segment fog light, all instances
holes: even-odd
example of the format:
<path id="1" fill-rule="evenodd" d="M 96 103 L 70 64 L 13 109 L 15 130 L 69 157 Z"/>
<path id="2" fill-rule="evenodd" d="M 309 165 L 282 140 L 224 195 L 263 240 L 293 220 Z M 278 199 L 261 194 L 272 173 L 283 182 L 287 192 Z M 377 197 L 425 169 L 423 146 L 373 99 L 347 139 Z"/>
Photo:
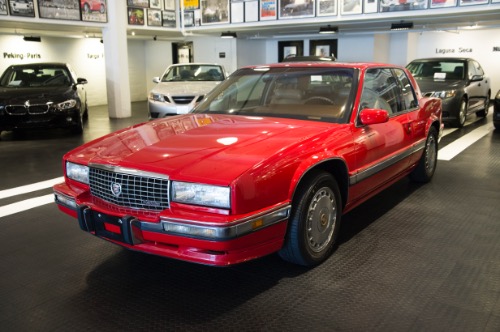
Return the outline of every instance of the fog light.
<path id="1" fill-rule="evenodd" d="M 55 193 L 55 202 L 75 210 L 77 209 L 77 205 L 75 200 L 72 198 L 68 197 L 68 196 L 57 193 Z"/>

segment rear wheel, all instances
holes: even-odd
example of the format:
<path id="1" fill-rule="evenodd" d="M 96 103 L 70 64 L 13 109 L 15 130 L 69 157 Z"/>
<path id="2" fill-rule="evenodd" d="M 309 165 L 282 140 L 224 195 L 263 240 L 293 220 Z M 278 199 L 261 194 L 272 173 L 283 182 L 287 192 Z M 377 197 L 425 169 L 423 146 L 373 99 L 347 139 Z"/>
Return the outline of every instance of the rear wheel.
<path id="1" fill-rule="evenodd" d="M 438 136 L 437 131 L 435 127 L 431 127 L 426 141 L 424 151 L 422 156 L 416 168 L 410 173 L 410 177 L 412 181 L 423 183 L 429 182 L 432 178 L 435 172 L 436 167 L 437 163 L 438 143 Z"/>
<path id="2" fill-rule="evenodd" d="M 330 174 L 323 171 L 316 171 L 311 173 L 300 183 L 293 201 L 293 206 L 284 246 L 280 251 L 279 254 L 283 259 L 292 263 L 307 266 L 319 265 L 323 261 L 333 252 L 341 218 L 341 201 L 340 192 L 336 181 Z"/>
<path id="3" fill-rule="evenodd" d="M 488 113 L 489 109 L 490 99 L 490 95 L 488 94 L 485 101 L 483 110 L 476 112 L 476 115 L 479 117 L 486 117 Z"/>

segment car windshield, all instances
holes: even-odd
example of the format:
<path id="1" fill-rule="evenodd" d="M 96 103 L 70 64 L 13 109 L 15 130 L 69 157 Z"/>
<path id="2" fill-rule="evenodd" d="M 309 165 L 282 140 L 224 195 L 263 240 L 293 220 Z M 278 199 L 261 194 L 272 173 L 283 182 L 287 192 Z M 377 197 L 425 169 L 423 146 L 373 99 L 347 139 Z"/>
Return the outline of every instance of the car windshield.
<path id="1" fill-rule="evenodd" d="M 408 70 L 412 73 L 415 78 L 425 78 L 437 80 L 464 80 L 465 64 L 463 61 L 451 60 L 427 60 L 425 61 L 413 61 L 407 66 Z"/>
<path id="2" fill-rule="evenodd" d="M 355 70 L 351 68 L 313 67 L 304 68 L 300 67 L 283 67 L 277 68 L 259 67 L 241 69 L 235 72 L 225 81 L 218 86 L 194 109 L 192 113 L 204 113 L 211 114 L 216 113 L 245 115 L 250 116 L 269 116 L 344 123 L 349 115 L 356 88 L 355 76 Z"/>
<path id="3" fill-rule="evenodd" d="M 205 65 L 185 64 L 187 65 L 172 66 L 163 76 L 161 80 L 163 82 L 190 81 L 221 81 L 225 78 L 221 67 L 216 65 Z"/>
<path id="4" fill-rule="evenodd" d="M 3 87 L 21 87 L 25 88 L 34 87 L 59 86 L 67 86 L 71 84 L 71 81 L 69 73 L 67 69 L 63 67 L 56 67 L 52 66 L 48 67 L 39 66 L 29 67 L 17 67 L 9 67 L 3 75 L 0 81 L 0 85 Z"/>

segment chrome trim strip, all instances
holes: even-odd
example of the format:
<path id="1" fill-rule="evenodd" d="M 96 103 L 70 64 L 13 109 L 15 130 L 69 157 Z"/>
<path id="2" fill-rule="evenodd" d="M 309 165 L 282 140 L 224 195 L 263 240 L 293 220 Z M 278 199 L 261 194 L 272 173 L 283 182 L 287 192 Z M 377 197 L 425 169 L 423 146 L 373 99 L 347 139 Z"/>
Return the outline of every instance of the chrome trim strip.
<path id="1" fill-rule="evenodd" d="M 421 140 L 410 148 L 398 154 L 388 158 L 381 162 L 377 164 L 363 170 L 354 175 L 349 178 L 349 183 L 351 186 L 356 184 L 376 174 L 385 169 L 410 156 L 425 147 L 425 140 Z"/>
<path id="2" fill-rule="evenodd" d="M 117 173 L 121 173 L 131 175 L 137 176 L 141 176 L 153 178 L 158 178 L 162 179 L 169 180 L 169 176 L 164 174 L 157 173 L 139 170 L 137 169 L 128 168 L 120 166 L 108 165 L 93 163 L 89 163 L 88 167 L 91 167 Z"/>

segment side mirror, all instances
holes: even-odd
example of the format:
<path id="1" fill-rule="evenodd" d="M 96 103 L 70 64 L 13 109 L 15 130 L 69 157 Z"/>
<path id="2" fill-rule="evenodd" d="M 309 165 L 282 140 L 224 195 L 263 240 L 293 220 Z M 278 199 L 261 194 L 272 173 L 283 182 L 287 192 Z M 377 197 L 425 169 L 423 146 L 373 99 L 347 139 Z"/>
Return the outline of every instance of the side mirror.
<path id="1" fill-rule="evenodd" d="M 160 77 L 154 77 L 153 80 L 154 83 L 160 83 Z"/>
<path id="2" fill-rule="evenodd" d="M 77 78 L 77 84 L 86 84 L 89 82 L 84 78 Z"/>
<path id="3" fill-rule="evenodd" d="M 482 81 L 483 79 L 483 75 L 473 75 L 471 79 L 471 82 Z"/>
<path id="4" fill-rule="evenodd" d="M 384 123 L 388 121 L 389 119 L 389 115 L 387 111 L 382 109 L 374 109 L 366 108 L 361 111 L 359 115 L 360 122 L 364 125 L 368 125 Z"/>

